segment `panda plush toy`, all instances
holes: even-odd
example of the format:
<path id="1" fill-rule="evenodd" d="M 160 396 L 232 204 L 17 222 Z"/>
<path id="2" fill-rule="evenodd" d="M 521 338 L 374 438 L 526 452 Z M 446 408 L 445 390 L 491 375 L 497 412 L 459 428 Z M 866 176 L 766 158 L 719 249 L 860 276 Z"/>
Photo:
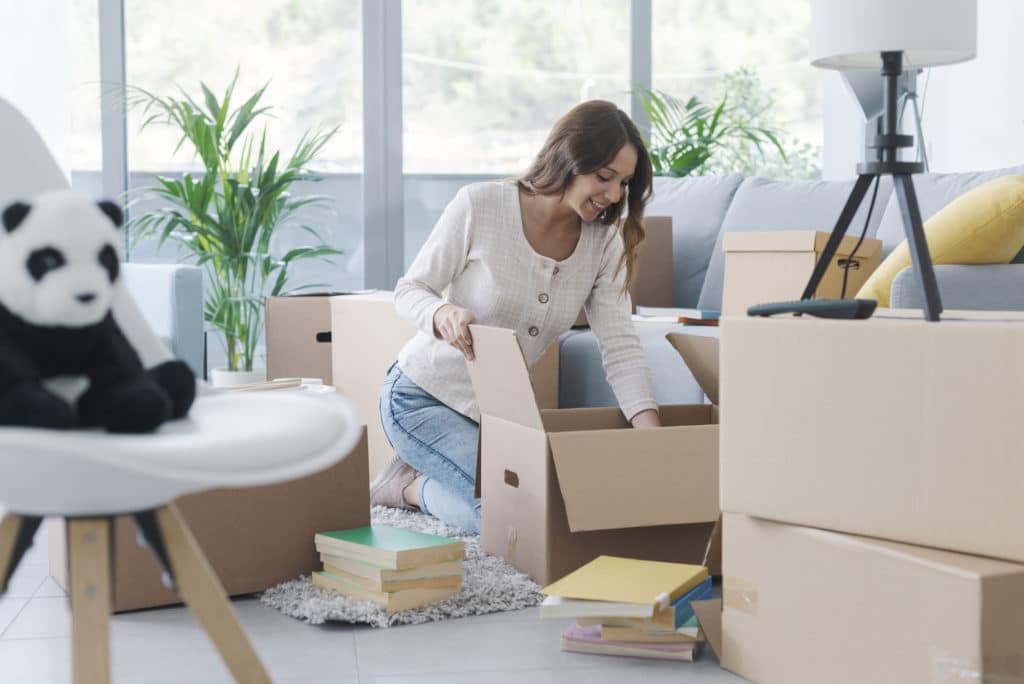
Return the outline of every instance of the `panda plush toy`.
<path id="1" fill-rule="evenodd" d="M 101 427 L 124 434 L 154 431 L 162 422 L 185 416 L 195 396 L 195 379 L 187 364 L 176 359 L 147 370 L 113 317 L 112 306 L 120 278 L 121 209 L 110 201 L 95 202 L 71 190 L 45 192 L 29 200 L 14 202 L 2 210 L 0 237 L 0 424 L 52 428 Z M 49 390 L 55 378 L 84 377 L 88 382 L 85 390 L 73 402 Z"/>

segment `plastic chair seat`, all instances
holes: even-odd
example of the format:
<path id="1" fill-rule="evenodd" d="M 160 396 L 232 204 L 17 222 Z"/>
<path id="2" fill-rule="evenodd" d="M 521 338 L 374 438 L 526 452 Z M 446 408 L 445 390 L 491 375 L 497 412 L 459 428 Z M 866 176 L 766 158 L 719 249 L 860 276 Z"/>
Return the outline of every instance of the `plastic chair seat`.
<path id="1" fill-rule="evenodd" d="M 210 392 L 199 394 L 186 419 L 168 422 L 152 435 L 127 435 L 88 430 L 66 431 L 6 427 L 0 430 L 0 500 L 9 511 L 22 515 L 74 517 L 126 513 L 160 507 L 185 494 L 221 486 L 240 487 L 274 483 L 302 477 L 325 469 L 350 452 L 361 436 L 361 420 L 348 400 L 336 394 L 320 395 L 299 391 L 280 390 L 267 392 Z"/>

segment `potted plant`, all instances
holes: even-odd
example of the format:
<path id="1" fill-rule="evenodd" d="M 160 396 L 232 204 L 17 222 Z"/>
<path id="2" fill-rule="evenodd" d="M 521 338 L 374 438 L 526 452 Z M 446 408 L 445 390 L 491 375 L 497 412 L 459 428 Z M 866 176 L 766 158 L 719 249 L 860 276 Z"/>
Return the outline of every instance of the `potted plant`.
<path id="1" fill-rule="evenodd" d="M 134 239 L 157 238 L 161 244 L 172 239 L 205 270 L 204 315 L 207 324 L 219 333 L 227 355 L 227 369 L 213 369 L 210 380 L 216 385 L 242 384 L 265 379 L 265 370 L 254 365 L 257 345 L 264 329 L 264 296 L 287 293 L 289 267 L 295 262 L 341 254 L 325 244 L 315 229 L 299 222 L 298 210 L 328 201 L 324 196 L 292 196 L 293 183 L 322 180 L 308 167 L 338 128 L 304 132 L 290 159 L 283 160 L 279 151 L 267 150 L 265 128 L 258 135 L 250 126 L 271 109 L 260 104 L 267 86 L 261 87 L 235 108 L 231 110 L 238 71 L 220 100 L 201 82 L 202 104 L 182 90 L 179 97 L 162 97 L 137 87 L 128 87 L 127 104 L 143 108 L 142 130 L 154 125 L 168 125 L 180 130 L 179 148 L 187 142 L 204 165 L 200 176 L 185 172 L 180 178 L 157 176 L 157 185 L 134 192 L 130 206 L 145 198 L 161 200 L 162 208 L 132 217 L 128 225 Z M 288 226 L 298 226 L 310 236 L 310 245 L 273 255 L 270 238 Z"/>

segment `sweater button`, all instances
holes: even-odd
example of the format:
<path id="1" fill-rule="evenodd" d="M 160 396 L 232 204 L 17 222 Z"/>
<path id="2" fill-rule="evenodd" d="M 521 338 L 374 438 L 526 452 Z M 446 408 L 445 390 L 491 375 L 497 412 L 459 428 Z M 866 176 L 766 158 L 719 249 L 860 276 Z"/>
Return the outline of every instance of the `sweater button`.
<path id="1" fill-rule="evenodd" d="M 540 293 L 538 296 L 538 301 L 543 304 L 545 304 L 549 301 L 549 297 L 547 293 Z"/>
<path id="2" fill-rule="evenodd" d="M 528 330 L 529 335 L 532 337 L 536 337 L 539 333 L 539 329 L 535 326 L 531 326 Z"/>
<path id="3" fill-rule="evenodd" d="M 559 267 L 555 266 L 553 269 L 553 275 L 557 275 L 559 272 Z"/>

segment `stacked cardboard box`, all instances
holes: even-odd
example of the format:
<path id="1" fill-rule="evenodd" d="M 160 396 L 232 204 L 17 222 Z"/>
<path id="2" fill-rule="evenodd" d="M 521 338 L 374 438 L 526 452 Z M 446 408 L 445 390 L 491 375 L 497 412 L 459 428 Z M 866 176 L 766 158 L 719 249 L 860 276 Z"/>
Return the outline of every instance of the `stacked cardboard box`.
<path id="1" fill-rule="evenodd" d="M 743 315 L 751 305 L 799 299 L 831 234 L 819 231 L 772 231 L 768 232 L 728 232 L 723 234 L 723 251 L 725 255 L 725 269 L 721 312 L 727 315 Z M 845 296 L 850 297 L 857 292 L 880 263 L 882 244 L 878 239 L 865 238 L 858 248 L 858 237 L 851 235 L 843 238 L 815 293 L 816 298 L 841 298 L 845 289 Z"/>
<path id="2" fill-rule="evenodd" d="M 1024 477 L 1018 426 L 1024 405 L 1024 318 L 1019 314 L 946 312 L 939 323 L 924 322 L 918 312 L 881 311 L 868 321 L 724 318 L 722 332 L 721 496 L 724 513 L 723 666 L 757 682 L 1024 682 L 1024 540 L 1019 533 L 1024 507 L 1019 486 Z"/>

